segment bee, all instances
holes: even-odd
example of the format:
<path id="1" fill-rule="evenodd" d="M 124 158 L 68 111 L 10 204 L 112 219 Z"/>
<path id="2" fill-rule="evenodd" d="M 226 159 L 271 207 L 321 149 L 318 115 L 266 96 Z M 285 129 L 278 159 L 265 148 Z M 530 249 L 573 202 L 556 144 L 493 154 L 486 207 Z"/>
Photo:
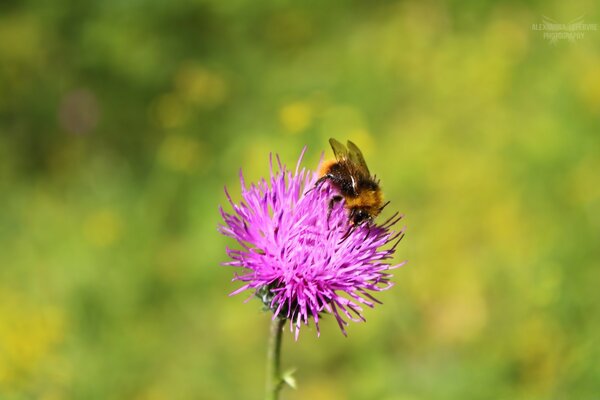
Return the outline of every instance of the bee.
<path id="1" fill-rule="evenodd" d="M 348 211 L 349 222 L 355 227 L 365 222 L 372 222 L 389 202 L 383 204 L 383 198 L 378 179 L 370 173 L 361 151 L 353 142 L 347 140 L 347 146 L 330 137 L 329 141 L 336 159 L 325 162 L 320 169 L 320 177 L 315 184 L 315 188 L 327 181 L 340 193 L 331 199 L 329 206 L 329 214 L 335 204 L 343 199 L 345 200 L 345 206 Z"/>

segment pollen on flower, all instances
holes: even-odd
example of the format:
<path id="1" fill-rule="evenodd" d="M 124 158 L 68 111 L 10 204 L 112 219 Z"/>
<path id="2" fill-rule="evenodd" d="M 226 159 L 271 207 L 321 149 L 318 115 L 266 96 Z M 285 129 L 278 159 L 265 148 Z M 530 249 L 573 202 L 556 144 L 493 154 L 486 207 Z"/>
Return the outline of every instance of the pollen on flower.
<path id="1" fill-rule="evenodd" d="M 392 286 L 390 270 L 405 264 L 390 264 L 397 245 L 403 236 L 403 230 L 395 231 L 391 229 L 403 216 L 396 214 L 381 224 L 363 224 L 350 230 L 348 215 L 342 201 L 329 210 L 330 199 L 337 193 L 328 183 L 315 188 L 318 173 L 299 168 L 306 148 L 302 152 L 293 174 L 276 156 L 277 170 L 273 169 L 273 159 L 270 157 L 270 177 L 247 186 L 240 171 L 242 201 L 235 203 L 225 188 L 226 196 L 233 210 L 230 214 L 219 207 L 224 223 L 218 227 L 221 233 L 236 240 L 240 249 L 226 248 L 231 261 L 222 264 L 243 269 L 232 279 L 243 283 L 232 295 L 247 291 L 261 299 L 267 308 L 273 312 L 273 318 L 282 317 L 288 319 L 297 339 L 302 325 L 308 325 L 312 319 L 320 336 L 319 321 L 322 314 L 333 314 L 345 336 L 348 321 L 364 321 L 362 314 L 363 306 L 371 307 L 380 302 L 370 293 L 386 290 Z"/>

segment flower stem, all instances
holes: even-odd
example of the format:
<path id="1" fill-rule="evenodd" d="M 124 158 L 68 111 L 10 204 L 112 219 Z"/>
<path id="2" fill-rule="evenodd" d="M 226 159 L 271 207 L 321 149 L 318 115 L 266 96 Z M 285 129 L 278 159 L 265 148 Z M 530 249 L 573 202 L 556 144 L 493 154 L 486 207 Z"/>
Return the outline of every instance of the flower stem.
<path id="1" fill-rule="evenodd" d="M 277 317 L 271 321 L 269 343 L 268 345 L 267 358 L 266 395 L 265 400 L 277 400 L 279 396 L 279 392 L 282 387 L 284 382 L 281 374 L 280 367 L 281 341 L 284 323 L 285 323 L 286 319 Z"/>

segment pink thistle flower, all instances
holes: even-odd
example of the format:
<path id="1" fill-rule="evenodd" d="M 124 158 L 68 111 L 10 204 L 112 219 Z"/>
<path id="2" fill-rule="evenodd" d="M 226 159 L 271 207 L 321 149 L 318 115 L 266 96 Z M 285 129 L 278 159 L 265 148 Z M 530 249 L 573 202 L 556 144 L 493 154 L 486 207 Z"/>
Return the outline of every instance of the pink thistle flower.
<path id="1" fill-rule="evenodd" d="M 223 264 L 244 269 L 241 275 L 236 274 L 232 281 L 242 281 L 244 285 L 230 294 L 234 295 L 251 290 L 252 296 L 258 296 L 273 313 L 273 319 L 278 317 L 288 319 L 297 339 L 302 324 L 308 325 L 312 318 L 320 336 L 319 319 L 322 313 L 333 314 L 345 336 L 348 320 L 356 322 L 365 321 L 361 313 L 364 306 L 372 307 L 380 302 L 369 293 L 386 290 L 392 286 L 390 270 L 402 266 L 405 262 L 393 265 L 389 263 L 405 230 L 395 231 L 390 229 L 403 217 L 397 213 L 382 224 L 362 224 L 349 231 L 348 214 L 343 201 L 335 205 L 329 214 L 330 199 L 336 194 L 335 188 L 326 183 L 313 191 L 318 174 L 299 167 L 306 148 L 304 148 L 293 174 L 283 165 L 277 155 L 278 172 L 274 171 L 271 156 L 269 181 L 263 179 L 247 188 L 241 172 L 242 202 L 235 204 L 225 188 L 226 197 L 233 208 L 231 215 L 219 207 L 224 223 L 218 227 L 221 233 L 236 240 L 242 249 L 225 249 L 232 260 Z"/>

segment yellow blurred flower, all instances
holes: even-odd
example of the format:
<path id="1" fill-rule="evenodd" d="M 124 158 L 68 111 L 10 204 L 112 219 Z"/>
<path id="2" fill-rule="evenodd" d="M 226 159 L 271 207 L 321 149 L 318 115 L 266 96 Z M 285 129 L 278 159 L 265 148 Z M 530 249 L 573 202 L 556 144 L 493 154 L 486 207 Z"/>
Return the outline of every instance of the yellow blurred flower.
<path id="1" fill-rule="evenodd" d="M 308 102 L 297 101 L 296 102 L 290 103 L 281 108 L 279 114 L 280 121 L 286 131 L 290 133 L 298 133 L 303 131 L 309 127 L 313 119 L 313 111 L 312 107 Z"/>
<path id="2" fill-rule="evenodd" d="M 64 339 L 64 317 L 58 309 L 50 306 L 42 306 L 29 304 L 23 297 L 3 287 L 0 291 L 0 390 L 21 387 L 31 381 L 37 375 L 42 373 L 44 363 L 49 362 L 54 352 L 56 345 Z"/>
<path id="3" fill-rule="evenodd" d="M 592 66 L 591 65 L 579 74 L 579 88 L 580 94 L 586 104 L 592 112 L 596 112 L 600 111 L 600 75 L 598 72 L 600 65 L 600 61 Z"/>

